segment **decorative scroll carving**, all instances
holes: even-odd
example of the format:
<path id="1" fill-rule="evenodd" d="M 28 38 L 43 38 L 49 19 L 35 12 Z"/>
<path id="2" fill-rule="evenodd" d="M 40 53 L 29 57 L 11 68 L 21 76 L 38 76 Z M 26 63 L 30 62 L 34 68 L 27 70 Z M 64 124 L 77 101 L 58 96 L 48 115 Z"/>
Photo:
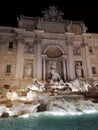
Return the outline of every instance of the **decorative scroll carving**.
<path id="1" fill-rule="evenodd" d="M 44 15 L 44 20 L 58 21 L 62 21 L 62 16 L 65 14 L 60 11 L 58 11 L 57 7 L 53 6 L 51 6 L 50 5 L 49 10 L 42 11 L 42 12 Z"/>

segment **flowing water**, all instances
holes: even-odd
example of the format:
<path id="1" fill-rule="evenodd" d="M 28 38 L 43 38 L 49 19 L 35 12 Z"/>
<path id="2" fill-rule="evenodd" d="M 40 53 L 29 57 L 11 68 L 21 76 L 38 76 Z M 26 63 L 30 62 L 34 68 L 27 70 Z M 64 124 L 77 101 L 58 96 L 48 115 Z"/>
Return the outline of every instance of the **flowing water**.
<path id="1" fill-rule="evenodd" d="M 96 113 L 92 113 L 86 114 L 88 113 L 83 114 L 79 114 L 69 115 L 62 113 L 58 112 L 60 113 L 54 112 L 40 112 L 42 113 L 38 113 L 31 115 L 27 115 L 15 118 L 1 118 L 0 121 L 0 130 L 98 130 L 98 115 L 97 111 Z"/>

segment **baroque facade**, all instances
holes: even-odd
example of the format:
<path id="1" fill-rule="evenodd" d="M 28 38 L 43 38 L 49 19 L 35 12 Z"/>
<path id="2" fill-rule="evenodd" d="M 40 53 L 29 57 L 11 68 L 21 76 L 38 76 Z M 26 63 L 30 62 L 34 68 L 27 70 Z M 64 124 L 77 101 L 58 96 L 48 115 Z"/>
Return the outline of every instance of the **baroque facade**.
<path id="1" fill-rule="evenodd" d="M 54 80 L 58 80 L 61 78 L 64 82 L 66 81 L 73 80 L 77 78 L 81 78 L 81 79 L 98 81 L 98 34 L 89 33 L 85 32 L 87 31 L 87 27 L 85 25 L 83 21 L 71 21 L 67 19 L 63 19 L 62 16 L 65 15 L 54 6 L 50 6 L 48 10 L 43 11 L 43 17 L 29 17 L 21 15 L 20 18 L 17 18 L 18 26 L 17 28 L 9 27 L 0 27 L 0 82 L 0 86 L 3 87 L 24 87 L 28 85 L 32 80 L 33 78 L 37 78 L 38 80 L 45 81 L 49 82 L 51 78 Z"/>

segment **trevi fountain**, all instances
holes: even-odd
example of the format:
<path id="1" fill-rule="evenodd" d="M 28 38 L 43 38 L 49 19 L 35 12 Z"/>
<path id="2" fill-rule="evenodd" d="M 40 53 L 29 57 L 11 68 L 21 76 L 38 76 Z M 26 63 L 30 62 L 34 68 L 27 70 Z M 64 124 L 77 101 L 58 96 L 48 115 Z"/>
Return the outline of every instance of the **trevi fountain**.
<path id="1" fill-rule="evenodd" d="M 45 17 L 39 18 L 40 17 L 34 18 L 24 16 L 20 16 L 20 18 L 17 18 L 18 24 L 18 28 L 14 28 L 0 27 L 0 62 L 0 66 L 1 64 L 0 71 L 0 130 L 88 130 L 98 130 L 98 74 L 97 70 L 98 64 L 98 60 L 96 59 L 98 55 L 98 38 L 97 34 L 86 33 L 87 28 L 83 22 L 74 21 L 66 20 L 62 19 L 63 13 L 54 6 L 50 6 L 49 9 L 42 12 Z M 10 42 L 5 41 L 9 39 Z"/>

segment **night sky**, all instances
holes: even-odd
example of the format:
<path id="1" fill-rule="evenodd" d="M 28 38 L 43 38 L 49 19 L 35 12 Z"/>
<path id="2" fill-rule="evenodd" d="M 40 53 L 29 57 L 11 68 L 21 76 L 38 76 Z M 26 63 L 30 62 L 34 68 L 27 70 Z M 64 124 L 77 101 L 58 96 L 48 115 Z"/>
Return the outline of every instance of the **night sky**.
<path id="1" fill-rule="evenodd" d="M 94 0 L 90 2 L 90 0 L 89 1 L 89 2 L 85 0 L 86 1 L 78 0 L 30 0 L 32 1 L 26 0 L 22 0 L 16 2 L 15 0 L 12 1 L 8 0 L 1 0 L 0 2 L 3 4 L 0 4 L 0 26 L 17 27 L 17 17 L 19 17 L 21 15 L 29 16 L 31 17 L 42 16 L 42 14 L 41 12 L 46 9 L 48 9 L 48 7 L 53 5 L 58 7 L 58 10 L 62 11 L 64 14 L 63 18 L 66 19 L 68 19 L 74 21 L 84 21 L 84 22 L 88 28 L 88 31 L 86 32 L 94 33 L 98 33 L 98 5 Z"/>

